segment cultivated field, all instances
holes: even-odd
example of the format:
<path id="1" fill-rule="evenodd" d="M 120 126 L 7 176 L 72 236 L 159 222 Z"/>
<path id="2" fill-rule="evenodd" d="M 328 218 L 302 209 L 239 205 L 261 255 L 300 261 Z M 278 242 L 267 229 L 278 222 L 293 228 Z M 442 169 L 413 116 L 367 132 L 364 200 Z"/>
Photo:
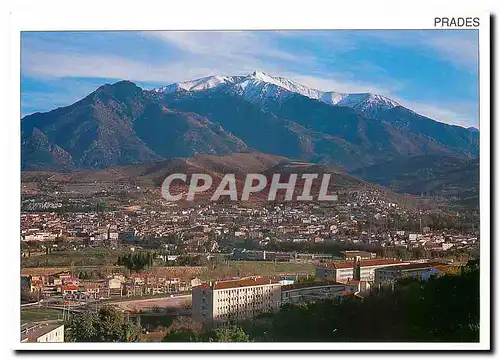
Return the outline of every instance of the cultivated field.
<path id="1" fill-rule="evenodd" d="M 314 274 L 315 268 L 313 264 L 301 263 L 280 262 L 266 261 L 230 261 L 226 264 L 219 265 L 216 267 L 209 268 L 199 277 L 203 280 L 211 280 L 222 279 L 230 277 L 240 277 L 256 275 L 274 277 L 282 276 L 286 275 L 291 276 L 305 276 Z"/>
<path id="2" fill-rule="evenodd" d="M 32 307 L 28 308 L 21 308 L 21 322 L 36 322 L 50 320 L 55 320 L 62 319 L 62 311 L 54 309 L 49 309 L 41 307 L 40 308 L 36 307 Z"/>
<path id="3" fill-rule="evenodd" d="M 306 263 L 275 262 L 269 261 L 231 261 L 215 266 L 185 266 L 153 267 L 149 272 L 159 276 L 165 276 L 187 280 L 197 277 L 205 281 L 210 280 L 256 275 L 276 277 L 285 275 L 294 276 L 310 276 L 314 274 L 314 265 Z M 114 272 L 124 272 L 125 268 L 118 266 L 61 266 L 59 267 L 29 267 L 21 269 L 21 275 L 25 276 L 30 275 L 49 275 L 57 272 L 66 271 L 73 271 L 77 273 L 80 271 L 97 271 L 103 273 L 110 274 Z"/>
<path id="4" fill-rule="evenodd" d="M 36 267 L 54 267 L 87 266 L 113 266 L 116 262 L 119 256 L 123 255 L 129 252 L 129 250 L 125 248 L 114 249 L 102 248 L 88 248 L 75 251 L 56 251 L 52 253 L 38 256 L 25 257 L 21 257 L 21 268 Z"/>

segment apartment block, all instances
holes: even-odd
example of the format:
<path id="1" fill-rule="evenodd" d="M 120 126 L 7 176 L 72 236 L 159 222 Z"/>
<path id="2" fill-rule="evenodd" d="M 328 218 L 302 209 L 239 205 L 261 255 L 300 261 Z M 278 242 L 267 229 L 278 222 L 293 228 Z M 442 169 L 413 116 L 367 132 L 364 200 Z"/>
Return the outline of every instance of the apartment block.
<path id="1" fill-rule="evenodd" d="M 399 279 L 410 278 L 427 281 L 432 276 L 438 275 L 441 271 L 435 268 L 433 265 L 425 263 L 413 263 L 409 264 L 390 267 L 386 267 L 380 268 L 375 270 L 375 283 L 378 284 L 391 283 Z"/>
<path id="2" fill-rule="evenodd" d="M 352 280 L 358 280 L 371 282 L 375 281 L 375 270 L 379 268 L 409 264 L 408 262 L 392 259 L 381 259 L 359 260 L 355 261 L 341 261 L 318 265 L 316 268 L 315 280 L 320 281 L 330 280 L 342 283 Z"/>
<path id="3" fill-rule="evenodd" d="M 250 318 L 262 312 L 273 312 L 279 309 L 281 301 L 281 286 L 278 280 L 271 280 L 260 277 L 249 277 L 241 279 L 228 281 L 219 281 L 194 287 L 192 295 L 192 304 L 193 318 L 206 326 L 213 327 L 222 326 L 232 321 L 237 321 Z"/>

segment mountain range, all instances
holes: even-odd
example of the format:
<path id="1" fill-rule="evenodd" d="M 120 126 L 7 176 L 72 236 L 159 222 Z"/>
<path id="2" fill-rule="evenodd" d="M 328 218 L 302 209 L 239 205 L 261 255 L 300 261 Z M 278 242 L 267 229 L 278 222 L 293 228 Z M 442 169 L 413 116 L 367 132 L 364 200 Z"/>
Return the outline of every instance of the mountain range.
<path id="1" fill-rule="evenodd" d="M 143 89 L 128 80 L 104 85 L 76 103 L 47 112 L 28 115 L 21 120 L 21 170 L 44 170 L 65 172 L 86 169 L 98 169 L 158 161 L 178 157 L 190 157 L 198 154 L 217 155 L 254 151 L 310 162 L 330 164 L 346 171 L 350 171 L 390 161 L 418 156 L 445 156 L 469 159 L 477 157 L 479 152 L 479 132 L 474 128 L 465 128 L 439 122 L 421 115 L 384 96 L 369 93 L 353 94 L 319 91 L 281 77 L 275 77 L 256 71 L 246 76 L 213 76 L 191 81 L 176 83 L 150 90 Z"/>

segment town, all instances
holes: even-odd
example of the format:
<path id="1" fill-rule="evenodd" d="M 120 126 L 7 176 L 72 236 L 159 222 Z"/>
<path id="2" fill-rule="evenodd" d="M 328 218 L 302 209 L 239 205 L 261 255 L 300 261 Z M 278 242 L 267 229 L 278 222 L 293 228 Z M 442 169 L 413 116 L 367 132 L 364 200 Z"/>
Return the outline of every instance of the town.
<path id="1" fill-rule="evenodd" d="M 141 340 L 146 341 L 164 337 L 169 328 L 168 324 L 159 325 L 158 319 L 188 318 L 206 328 L 213 329 L 257 316 L 262 313 L 279 311 L 285 305 L 348 297 L 362 298 L 375 289 L 394 285 L 403 278 L 424 280 L 454 273 L 469 260 L 476 258 L 479 247 L 479 234 L 474 215 L 464 210 L 448 211 L 431 207 L 408 207 L 386 199 L 375 190 L 341 194 L 338 201 L 330 204 L 306 203 L 272 203 L 262 206 L 254 206 L 242 203 L 222 203 L 212 202 L 187 206 L 156 201 L 134 205 L 127 201 L 111 209 L 88 211 L 59 211 L 75 201 L 69 198 L 58 204 L 47 201 L 46 197 L 30 197 L 23 202 L 30 205 L 21 213 L 21 255 L 22 341 L 64 341 L 64 326 L 73 315 L 109 306 L 114 307 L 141 323 Z M 80 200 L 86 209 L 93 208 L 89 198 Z"/>

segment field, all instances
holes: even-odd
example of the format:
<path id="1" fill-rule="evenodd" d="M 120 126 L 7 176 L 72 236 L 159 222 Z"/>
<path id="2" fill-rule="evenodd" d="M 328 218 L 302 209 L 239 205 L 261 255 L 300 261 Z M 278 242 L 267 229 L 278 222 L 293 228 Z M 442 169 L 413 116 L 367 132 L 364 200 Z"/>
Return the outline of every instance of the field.
<path id="1" fill-rule="evenodd" d="M 21 268 L 36 267 L 59 267 L 82 266 L 113 266 L 116 262 L 119 256 L 129 252 L 127 249 L 90 248 L 89 248 L 85 248 L 77 251 L 57 251 L 49 254 L 45 254 L 37 256 L 25 257 L 21 257 Z"/>
<path id="2" fill-rule="evenodd" d="M 40 308 L 36 307 L 32 307 L 28 308 L 21 308 L 21 322 L 35 322 L 49 320 L 55 320 L 62 319 L 62 311 L 53 309 L 49 309 L 41 307 Z"/>
<path id="3" fill-rule="evenodd" d="M 239 277 L 255 275 L 274 277 L 275 276 L 282 276 L 286 275 L 291 276 L 310 276 L 314 274 L 315 268 L 313 264 L 303 263 L 280 262 L 266 261 L 230 261 L 225 264 L 219 265 L 214 268 L 210 268 L 199 277 L 203 280 L 209 280 L 222 279 L 230 277 Z"/>
<path id="4" fill-rule="evenodd" d="M 310 276 L 314 274 L 314 265 L 306 263 L 275 262 L 269 261 L 229 261 L 225 263 L 212 266 L 174 266 L 166 267 L 156 266 L 152 268 L 150 272 L 154 274 L 187 280 L 197 277 L 205 281 L 233 277 L 239 277 L 255 275 L 268 276 L 281 276 L 285 275 L 294 276 Z M 90 272 L 94 270 L 103 273 L 110 274 L 117 271 L 126 271 L 123 267 L 110 265 L 92 266 L 61 266 L 41 267 L 28 267 L 22 266 L 21 275 L 47 275 L 63 271 L 73 271 L 77 273 L 81 271 L 85 271 Z"/>

